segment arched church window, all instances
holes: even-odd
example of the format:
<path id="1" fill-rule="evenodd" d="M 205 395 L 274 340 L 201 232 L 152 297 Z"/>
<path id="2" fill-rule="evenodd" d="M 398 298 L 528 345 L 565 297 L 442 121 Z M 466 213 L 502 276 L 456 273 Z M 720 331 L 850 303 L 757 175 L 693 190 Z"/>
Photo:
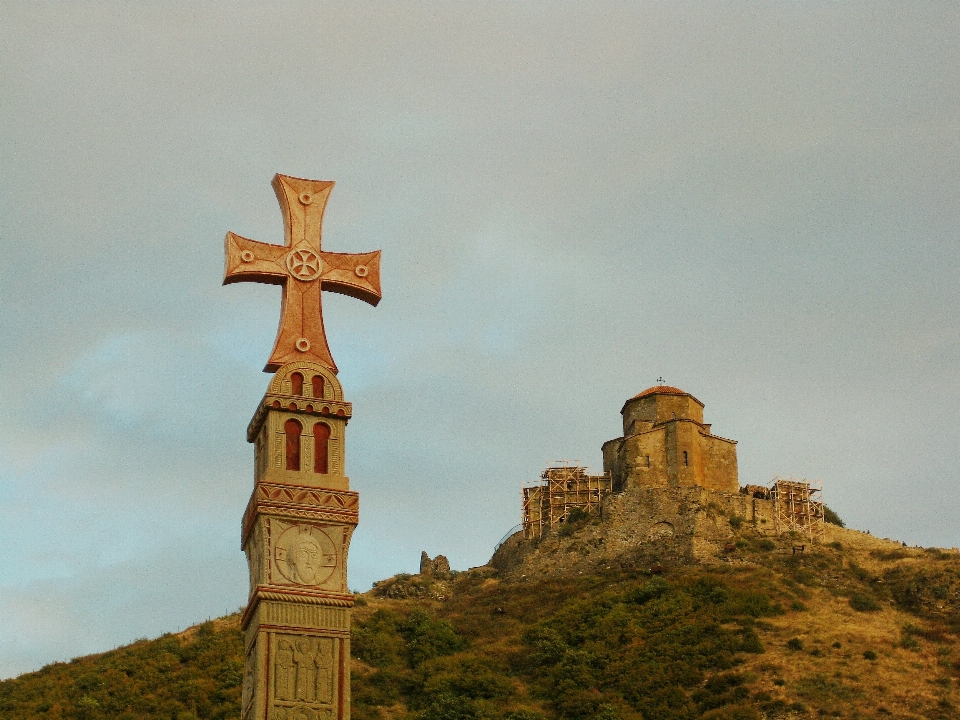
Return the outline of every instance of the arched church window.
<path id="1" fill-rule="evenodd" d="M 312 379 L 312 385 L 313 397 L 322 399 L 324 396 L 324 392 L 325 380 L 323 376 L 319 375 L 314 375 Z"/>
<path id="2" fill-rule="evenodd" d="M 316 423 L 313 428 L 314 441 L 314 472 L 322 474 L 328 474 L 328 469 L 329 439 L 331 434 L 331 427 L 324 423 Z"/>
<path id="3" fill-rule="evenodd" d="M 298 372 L 296 372 L 291 375 L 291 394 L 298 396 L 303 396 L 303 386 L 304 378 L 302 374 Z"/>
<path id="4" fill-rule="evenodd" d="M 683 460 L 684 466 L 688 466 L 688 453 L 687 451 L 683 451 Z"/>
<path id="5" fill-rule="evenodd" d="M 286 439 L 286 470 L 300 471 L 300 451 L 302 426 L 296 419 L 288 419 L 284 425 L 284 431 Z"/>

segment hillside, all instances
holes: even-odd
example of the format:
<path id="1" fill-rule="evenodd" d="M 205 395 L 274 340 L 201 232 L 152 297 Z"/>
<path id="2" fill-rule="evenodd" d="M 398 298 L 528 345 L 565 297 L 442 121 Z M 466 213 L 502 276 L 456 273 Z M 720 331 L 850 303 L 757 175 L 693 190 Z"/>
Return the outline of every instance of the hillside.
<path id="1" fill-rule="evenodd" d="M 401 574 L 357 598 L 353 638 L 353 718 L 420 718 L 424 720 L 574 718 L 666 719 L 849 718 L 960 718 L 960 644 L 960 554 L 903 547 L 854 531 L 831 528 L 825 542 L 794 555 L 790 538 L 768 539 L 741 527 L 724 563 L 670 567 L 651 573 L 650 568 L 618 568 L 591 574 L 508 579 L 489 566 L 455 574 L 449 581 Z M 186 631 L 49 667 L 0 684 L 0 718 L 238 718 L 242 660 L 238 616 L 230 616 Z"/>

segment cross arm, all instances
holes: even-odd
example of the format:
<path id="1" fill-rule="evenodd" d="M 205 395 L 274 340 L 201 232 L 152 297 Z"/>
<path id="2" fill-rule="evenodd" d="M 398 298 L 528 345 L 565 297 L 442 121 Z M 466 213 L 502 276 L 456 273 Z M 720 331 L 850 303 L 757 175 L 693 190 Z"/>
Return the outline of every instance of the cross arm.
<path id="1" fill-rule="evenodd" d="M 368 253 L 342 253 L 322 252 L 323 270 L 320 277 L 324 290 L 344 294 L 364 301 L 374 306 L 378 304 L 381 298 L 380 271 L 380 250 Z"/>
<path id="2" fill-rule="evenodd" d="M 250 281 L 271 284 L 283 284 L 288 275 L 284 262 L 284 257 L 289 250 L 289 247 L 253 241 L 228 231 L 225 238 L 225 267 L 223 284 Z"/>

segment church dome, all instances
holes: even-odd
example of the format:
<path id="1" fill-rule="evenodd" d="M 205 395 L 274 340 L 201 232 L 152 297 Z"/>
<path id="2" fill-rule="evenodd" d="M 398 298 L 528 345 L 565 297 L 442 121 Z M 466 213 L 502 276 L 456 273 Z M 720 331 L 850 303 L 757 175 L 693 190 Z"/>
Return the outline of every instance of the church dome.
<path id="1" fill-rule="evenodd" d="M 649 388 L 634 396 L 630 399 L 638 399 L 657 394 L 678 395 L 688 395 L 690 394 L 676 387 L 662 385 L 658 385 Z"/>
<path id="2" fill-rule="evenodd" d="M 703 403 L 691 394 L 676 387 L 664 385 L 658 385 L 649 388 L 639 393 L 626 401 L 625 405 L 637 400 L 659 395 L 680 396 L 688 397 L 703 408 Z"/>

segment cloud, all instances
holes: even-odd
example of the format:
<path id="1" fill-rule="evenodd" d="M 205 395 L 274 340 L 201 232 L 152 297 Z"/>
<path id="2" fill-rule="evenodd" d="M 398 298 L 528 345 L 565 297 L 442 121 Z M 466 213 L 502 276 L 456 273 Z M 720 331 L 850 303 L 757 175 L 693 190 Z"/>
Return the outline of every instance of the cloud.
<path id="1" fill-rule="evenodd" d="M 737 440 L 742 482 L 761 482 L 781 472 L 823 479 L 826 501 L 854 525 L 911 542 L 955 546 L 960 398 L 960 261 L 958 235 L 960 12 L 952 6 L 630 3 L 515 5 L 324 3 L 199 5 L 100 3 L 61 6 L 9 3 L 0 34 L 2 67 L 0 209 L 0 524 L 1 606 L 20 634 L 0 636 L 0 675 L 187 625 L 244 602 L 239 520 L 252 485 L 252 453 L 243 433 L 268 380 L 260 370 L 276 335 L 279 289 L 247 284 L 222 288 L 222 238 L 227 230 L 272 243 L 283 239 L 280 215 L 268 183 L 274 172 L 337 180 L 325 218 L 324 247 L 341 252 L 383 248 L 384 299 L 376 309 L 342 296 L 324 297 L 325 326 L 354 415 L 347 434 L 347 469 L 361 496 L 361 520 L 350 555 L 352 588 L 416 566 L 420 550 L 447 554 L 458 569 L 483 562 L 519 514 L 518 489 L 552 459 L 577 459 L 598 468 L 600 443 L 618 435 L 621 402 L 661 376 L 701 398 L 717 433 Z"/>

